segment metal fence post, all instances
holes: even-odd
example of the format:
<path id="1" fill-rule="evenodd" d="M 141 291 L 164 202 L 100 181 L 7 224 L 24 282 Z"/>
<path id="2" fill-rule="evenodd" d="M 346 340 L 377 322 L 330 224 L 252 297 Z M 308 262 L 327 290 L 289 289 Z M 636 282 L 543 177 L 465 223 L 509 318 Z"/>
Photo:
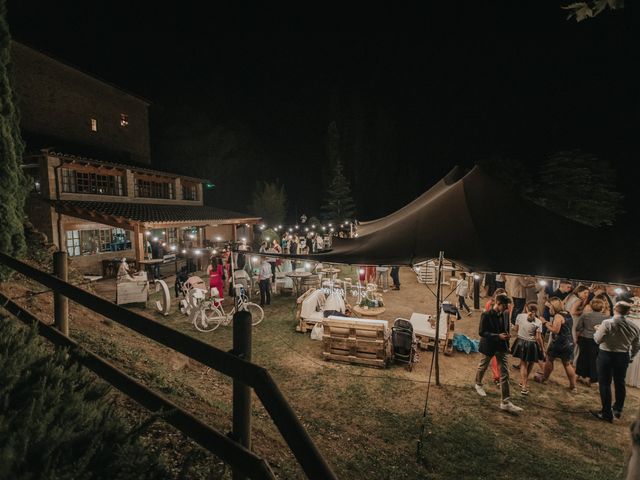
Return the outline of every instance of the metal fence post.
<path id="1" fill-rule="evenodd" d="M 251 388 L 245 384 L 234 378 L 233 383 L 233 437 L 235 441 L 251 451 Z M 233 353 L 244 360 L 251 361 L 252 334 L 252 317 L 250 312 L 246 311 L 238 311 L 234 314 L 233 321 Z M 238 471 L 233 471 L 233 480 L 241 480 L 247 478 Z"/>
<path id="2" fill-rule="evenodd" d="M 54 319 L 56 328 L 67 337 L 69 336 L 69 324 L 68 315 L 69 311 L 68 304 L 68 299 L 64 296 L 57 292 L 54 292 Z M 54 259 L 54 275 L 66 283 L 68 280 L 68 275 L 67 252 L 61 251 L 53 253 Z"/>

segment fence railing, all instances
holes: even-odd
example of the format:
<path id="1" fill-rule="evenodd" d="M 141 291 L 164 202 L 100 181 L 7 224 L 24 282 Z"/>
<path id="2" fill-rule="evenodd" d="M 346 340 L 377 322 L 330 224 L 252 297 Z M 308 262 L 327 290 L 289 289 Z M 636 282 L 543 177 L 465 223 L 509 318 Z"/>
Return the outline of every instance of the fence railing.
<path id="1" fill-rule="evenodd" d="M 0 252 L 0 262 L 77 303 L 157 342 L 173 349 L 215 370 L 239 381 L 253 389 L 309 479 L 333 479 L 337 478 L 267 370 L 160 323 L 114 304 Z M 213 431 L 206 431 L 207 444 L 203 444 L 204 438 L 194 436 L 193 421 L 190 427 L 175 425 L 183 432 L 233 466 L 237 466 L 244 473 L 255 478 L 271 478 L 273 474 L 264 473 L 254 459 L 246 455 L 252 453 L 232 440 L 233 447 L 220 439 L 221 433 L 203 424 L 202 425 Z M 142 385 L 129 377 L 128 380 L 116 374 L 121 384 L 115 386 L 128 395 Z M 154 395 L 153 400 L 168 405 L 169 401 L 146 389 L 137 400 L 150 393 Z M 100 358 L 100 367 L 108 371 L 107 363 Z M 75 343 L 65 337 L 68 346 L 79 347 Z M 11 305 L 6 297 L 2 296 L 4 304 Z M 242 468 L 252 464 L 252 472 Z M 182 412 L 182 418 L 186 418 L 188 412 Z M 109 381 L 109 374 L 102 378 Z M 243 462 L 242 457 L 251 461 Z M 94 355 L 88 358 L 99 358 Z M 49 331 L 51 337 L 56 336 Z M 170 408 L 178 408 L 172 404 Z"/>

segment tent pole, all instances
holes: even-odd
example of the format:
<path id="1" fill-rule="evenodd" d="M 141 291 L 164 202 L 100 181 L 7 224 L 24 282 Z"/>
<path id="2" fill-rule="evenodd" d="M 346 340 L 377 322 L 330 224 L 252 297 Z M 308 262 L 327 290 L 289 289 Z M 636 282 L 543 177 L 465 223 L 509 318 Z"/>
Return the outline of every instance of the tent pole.
<path id="1" fill-rule="evenodd" d="M 439 364 L 439 351 L 440 315 L 441 305 L 440 307 L 441 295 L 442 269 L 443 269 L 444 252 L 440 250 L 439 254 L 436 297 L 436 322 L 434 352 L 434 360 L 436 385 L 440 387 Z"/>

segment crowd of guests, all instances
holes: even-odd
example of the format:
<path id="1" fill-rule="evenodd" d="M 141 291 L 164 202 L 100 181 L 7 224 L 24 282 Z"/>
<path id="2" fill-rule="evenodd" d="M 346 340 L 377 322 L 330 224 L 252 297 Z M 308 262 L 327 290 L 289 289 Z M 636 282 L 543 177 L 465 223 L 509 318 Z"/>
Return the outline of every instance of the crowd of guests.
<path id="1" fill-rule="evenodd" d="M 598 384 L 602 408 L 592 414 L 602 420 L 611 421 L 622 414 L 625 398 L 625 378 L 628 365 L 640 348 L 640 328 L 628 318 L 631 311 L 640 305 L 640 290 L 617 289 L 613 286 L 573 284 L 565 279 L 554 286 L 552 281 L 542 281 L 527 277 L 501 275 L 484 284 L 493 290 L 481 316 L 479 334 L 481 338 L 479 349 L 483 356 L 476 373 L 475 388 L 479 396 L 487 396 L 482 384 L 486 370 L 491 366 L 494 382 L 501 386 L 501 409 L 514 413 L 523 410 L 511 402 L 509 387 L 509 373 L 508 354 L 519 360 L 520 388 L 521 395 L 528 395 L 530 378 L 537 364 L 538 370 L 532 378 L 544 384 L 552 374 L 556 360 L 559 360 L 567 377 L 570 391 L 577 392 L 577 381 L 587 385 Z M 611 385 L 612 379 L 615 387 L 615 402 L 612 404 Z M 461 309 L 466 305 L 462 296 Z M 462 286 L 459 295 L 466 292 Z"/>

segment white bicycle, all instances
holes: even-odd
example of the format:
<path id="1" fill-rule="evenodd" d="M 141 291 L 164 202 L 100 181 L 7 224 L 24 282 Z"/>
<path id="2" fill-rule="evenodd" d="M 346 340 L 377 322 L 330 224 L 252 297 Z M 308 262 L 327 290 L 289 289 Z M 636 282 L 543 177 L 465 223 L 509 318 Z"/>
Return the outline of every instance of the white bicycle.
<path id="1" fill-rule="evenodd" d="M 221 301 L 214 297 L 210 299 L 206 299 L 206 291 L 197 288 L 187 291 L 186 308 L 190 320 L 198 331 L 205 332 L 213 331 L 222 325 L 227 326 L 231 324 L 234 314 L 238 311 L 247 311 L 251 314 L 252 320 L 252 327 L 257 325 L 264 319 L 264 310 L 258 305 L 249 301 L 241 285 L 236 286 L 236 296 L 233 307 L 230 312 L 226 312 Z"/>

